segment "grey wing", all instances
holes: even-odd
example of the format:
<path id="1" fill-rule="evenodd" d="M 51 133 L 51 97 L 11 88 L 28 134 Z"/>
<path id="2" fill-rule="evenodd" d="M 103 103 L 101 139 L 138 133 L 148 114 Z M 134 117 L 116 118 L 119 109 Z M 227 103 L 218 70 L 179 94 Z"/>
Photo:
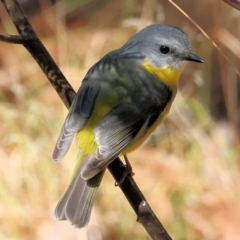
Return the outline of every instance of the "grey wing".
<path id="1" fill-rule="evenodd" d="M 82 129 L 90 117 L 92 113 L 95 103 L 97 97 L 100 90 L 100 88 L 90 86 L 82 84 L 82 85 L 77 94 L 71 106 L 62 128 L 54 150 L 52 157 L 54 161 L 59 161 L 64 157 L 68 150 L 76 133 Z"/>
<path id="2" fill-rule="evenodd" d="M 91 178 L 106 167 L 112 161 L 121 153 L 123 149 L 127 146 L 147 127 L 150 117 L 149 115 L 141 113 L 133 107 L 129 105 L 120 105 L 113 109 L 110 113 L 106 115 L 96 127 L 94 131 L 95 135 L 95 139 L 98 145 L 98 149 L 94 155 L 86 161 L 81 170 L 81 175 L 83 179 L 87 180 Z"/>

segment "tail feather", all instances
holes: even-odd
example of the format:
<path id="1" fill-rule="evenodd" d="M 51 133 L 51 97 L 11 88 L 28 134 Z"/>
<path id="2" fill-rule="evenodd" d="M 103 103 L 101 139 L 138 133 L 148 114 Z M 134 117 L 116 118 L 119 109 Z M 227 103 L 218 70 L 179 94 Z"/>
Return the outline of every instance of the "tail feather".
<path id="1" fill-rule="evenodd" d="M 104 169 L 95 176 L 87 181 L 82 179 L 80 171 L 79 170 L 76 176 L 72 181 L 70 185 L 62 198 L 58 204 L 55 210 L 55 215 L 58 220 L 68 220 L 75 226 L 79 228 L 86 226 L 89 221 L 92 208 L 96 195 L 97 191 L 105 171 Z"/>

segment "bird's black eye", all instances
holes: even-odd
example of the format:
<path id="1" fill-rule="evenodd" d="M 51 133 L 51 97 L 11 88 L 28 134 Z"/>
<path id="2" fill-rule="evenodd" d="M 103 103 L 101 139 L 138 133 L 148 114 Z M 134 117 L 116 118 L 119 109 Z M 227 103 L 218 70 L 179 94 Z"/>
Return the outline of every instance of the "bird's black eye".
<path id="1" fill-rule="evenodd" d="M 165 45 L 161 45 L 160 48 L 160 52 L 163 54 L 168 54 L 170 52 L 170 48 L 169 47 Z"/>

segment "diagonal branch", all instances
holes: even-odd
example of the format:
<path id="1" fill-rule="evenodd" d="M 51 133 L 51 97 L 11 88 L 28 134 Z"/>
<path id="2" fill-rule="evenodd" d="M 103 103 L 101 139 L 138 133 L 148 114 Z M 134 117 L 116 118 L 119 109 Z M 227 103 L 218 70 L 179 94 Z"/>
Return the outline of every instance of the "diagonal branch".
<path id="1" fill-rule="evenodd" d="M 19 4 L 16 0 L 1 0 L 1 1 L 8 12 L 20 36 L 10 36 L 0 35 L 0 41 L 5 41 L 5 42 L 21 44 L 28 50 L 45 74 L 67 108 L 69 108 L 76 94 L 71 86 L 63 74 L 59 69 L 46 49 L 39 39 L 28 21 L 27 17 L 24 14 Z M 152 210 L 135 182 L 131 176 L 127 176 L 124 180 L 120 187 L 133 209 L 137 215 L 137 221 L 140 222 L 152 238 L 158 240 L 172 240 Z M 118 157 L 107 167 L 117 182 L 122 178 L 125 167 Z"/>
<path id="2" fill-rule="evenodd" d="M 240 11 L 240 2 L 237 0 L 224 0 L 222 1 L 228 4 L 234 8 Z"/>
<path id="3" fill-rule="evenodd" d="M 71 103 L 75 96 L 75 93 L 73 89 L 48 52 L 37 36 L 30 24 L 27 18 L 24 14 L 19 4 L 16 0 L 1 0 L 1 1 L 9 14 L 16 28 L 19 33 L 19 37 L 26 39 L 26 41 L 23 45 L 30 53 L 36 61 L 45 74 L 63 102 L 68 109 Z M 34 39 L 34 41 L 27 41 L 27 39 Z"/>
<path id="4" fill-rule="evenodd" d="M 5 42 L 16 44 L 25 44 L 31 42 L 33 40 L 34 40 L 36 39 L 30 36 L 26 36 L 22 37 L 21 35 L 6 35 L 0 34 L 0 41 Z"/>

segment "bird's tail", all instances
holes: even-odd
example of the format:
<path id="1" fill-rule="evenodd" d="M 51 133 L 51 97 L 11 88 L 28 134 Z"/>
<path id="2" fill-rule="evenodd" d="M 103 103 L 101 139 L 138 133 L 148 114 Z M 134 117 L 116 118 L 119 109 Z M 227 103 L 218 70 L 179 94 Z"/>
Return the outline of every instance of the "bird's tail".
<path id="1" fill-rule="evenodd" d="M 88 180 L 83 180 L 81 177 L 81 166 L 77 165 L 72 180 L 69 186 L 61 199 L 58 204 L 55 210 L 55 215 L 58 220 L 68 220 L 75 226 L 79 228 L 86 226 L 89 221 L 92 208 L 94 200 L 96 196 L 97 190 L 99 186 L 105 171 L 104 169 L 92 178 Z M 81 161 L 81 165 L 86 161 Z"/>

